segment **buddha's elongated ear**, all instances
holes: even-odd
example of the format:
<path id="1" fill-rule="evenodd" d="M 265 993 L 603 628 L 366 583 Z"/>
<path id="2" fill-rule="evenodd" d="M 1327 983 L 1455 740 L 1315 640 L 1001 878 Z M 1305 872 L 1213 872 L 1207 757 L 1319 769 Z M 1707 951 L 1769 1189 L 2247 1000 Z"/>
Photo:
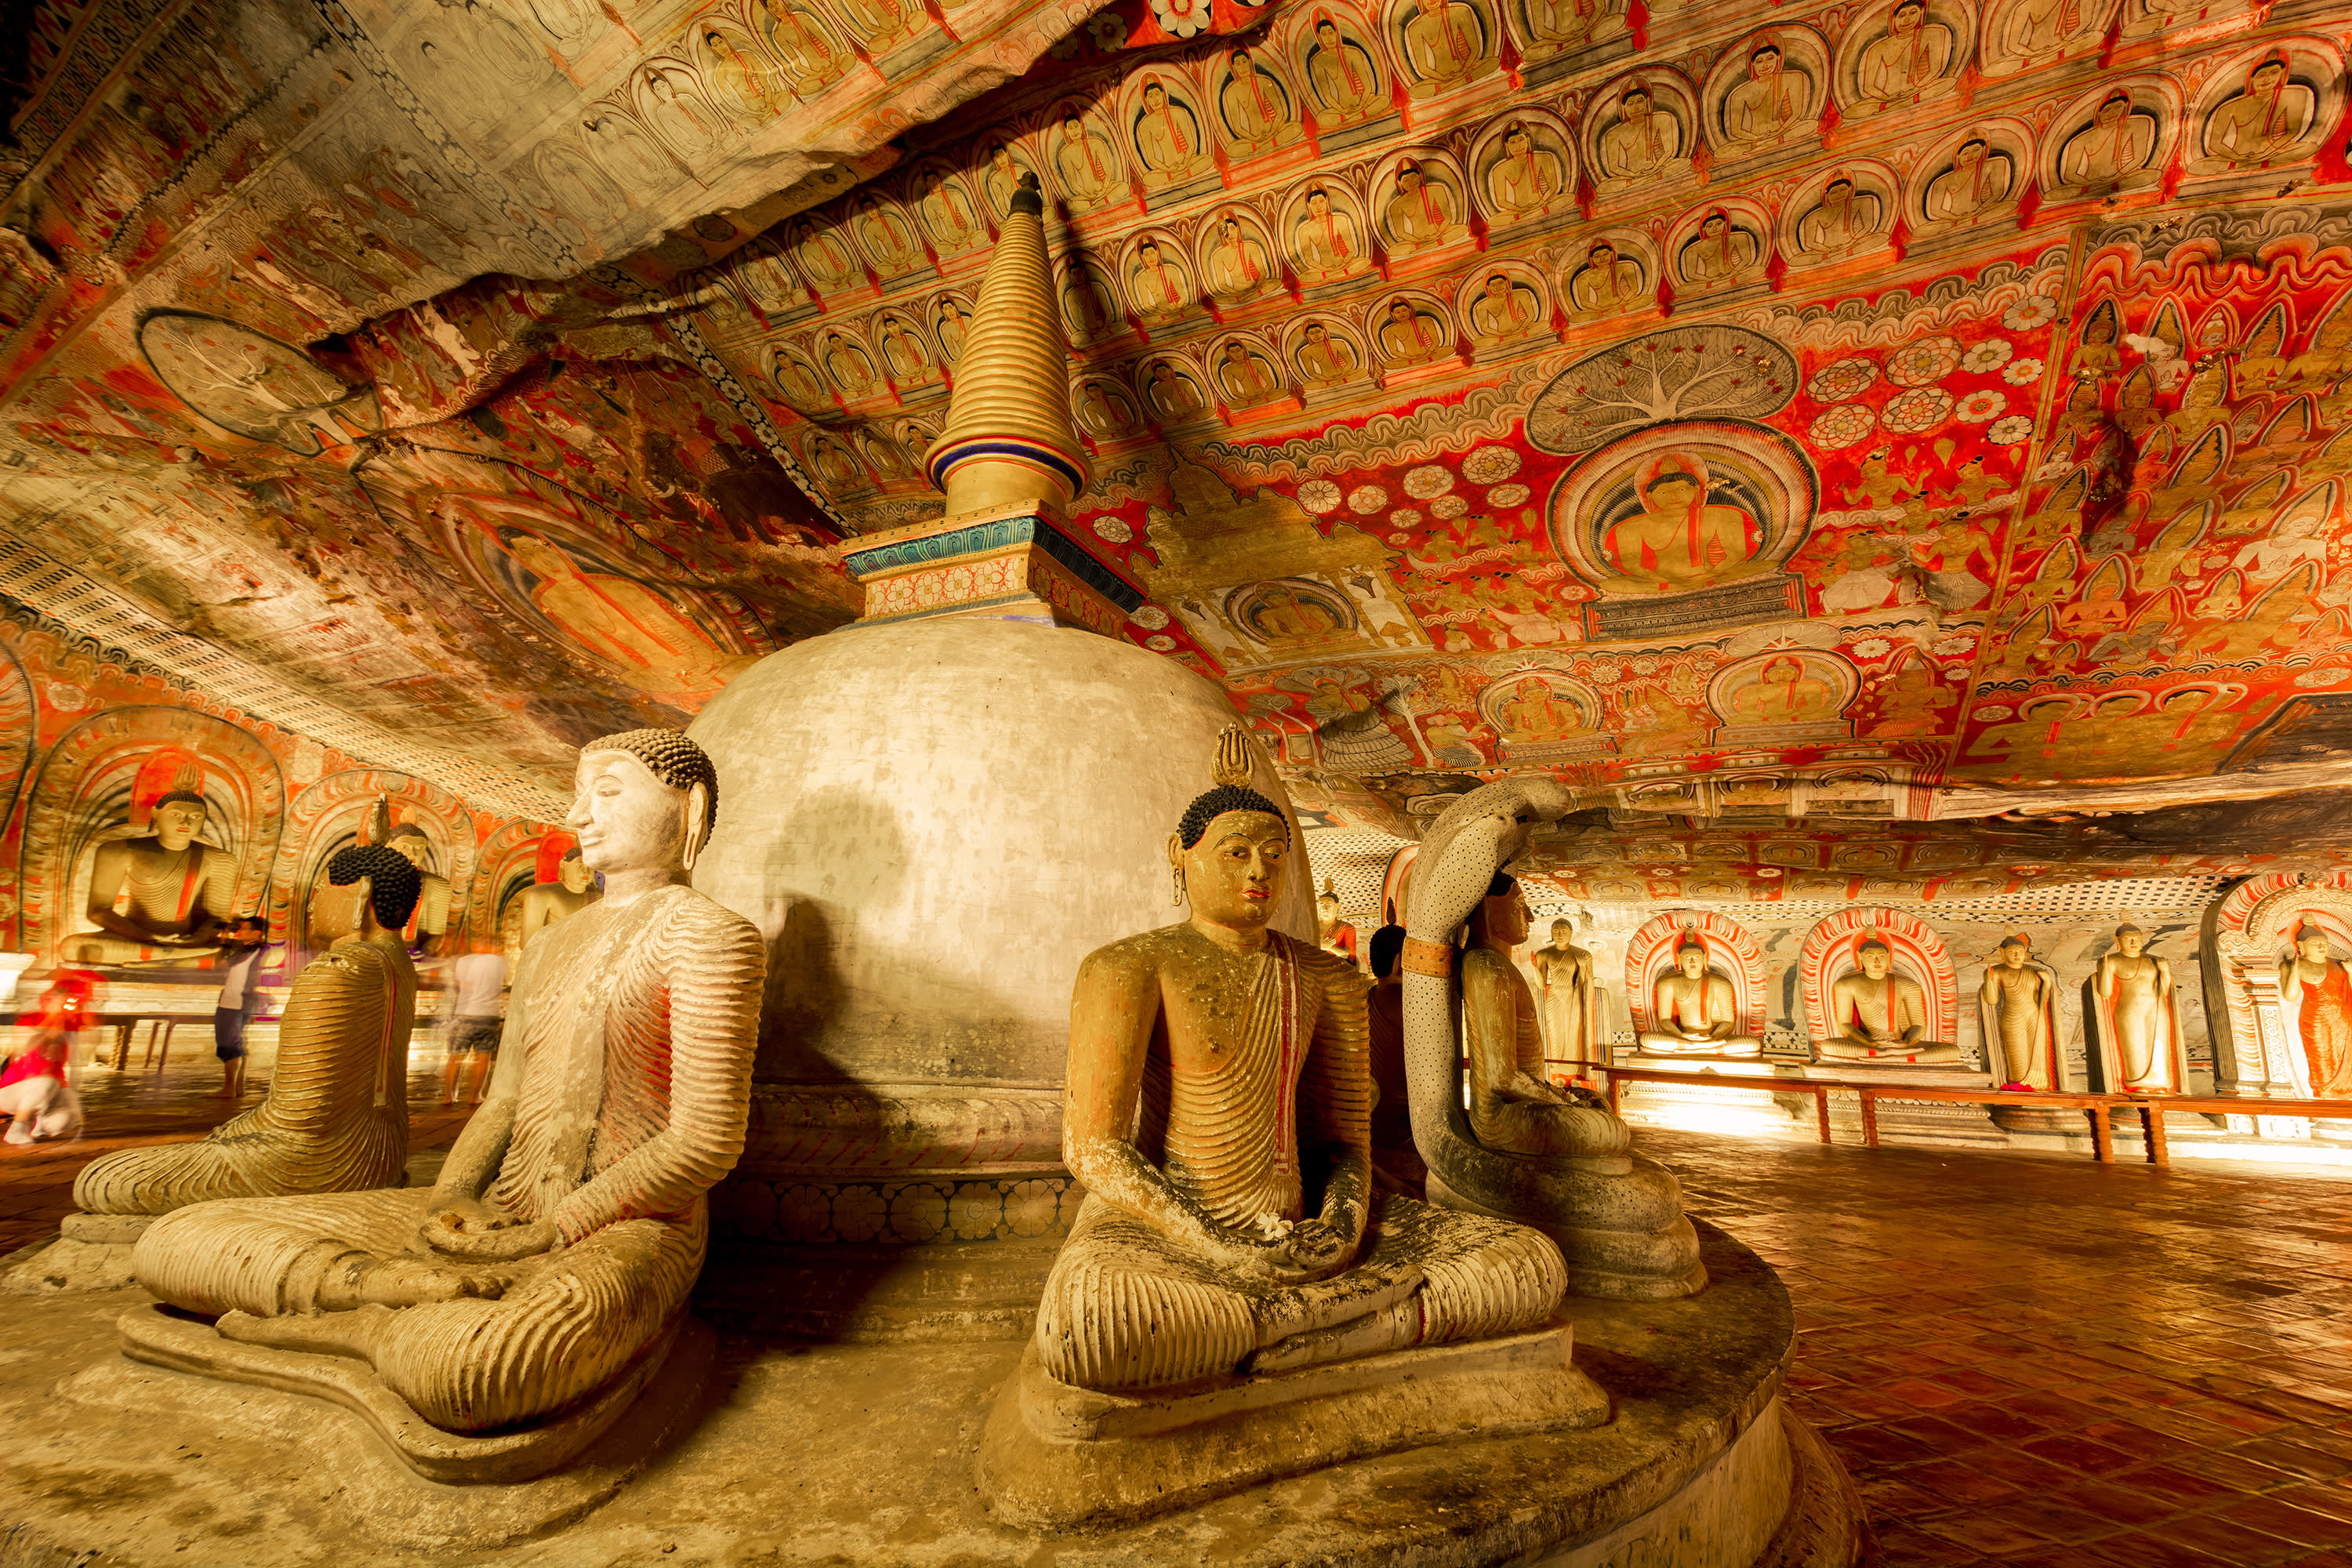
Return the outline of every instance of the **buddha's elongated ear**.
<path id="1" fill-rule="evenodd" d="M 686 792 L 682 858 L 682 868 L 690 873 L 709 838 L 710 829 L 709 789 L 707 784 L 698 782 Z"/>
<path id="2" fill-rule="evenodd" d="M 1167 847 L 1167 858 L 1171 865 L 1181 868 L 1183 862 L 1184 851 L 1181 833 L 1172 832 L 1168 836 Z"/>

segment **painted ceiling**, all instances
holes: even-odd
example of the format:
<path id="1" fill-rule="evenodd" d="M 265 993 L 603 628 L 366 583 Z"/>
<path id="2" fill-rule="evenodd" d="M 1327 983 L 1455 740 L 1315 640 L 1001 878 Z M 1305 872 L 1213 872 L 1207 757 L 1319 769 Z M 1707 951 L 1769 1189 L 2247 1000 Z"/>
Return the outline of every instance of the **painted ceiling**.
<path id="1" fill-rule="evenodd" d="M 2048 877 L 2181 875 L 2334 862 L 2352 709 L 2352 201 L 2344 8 L 2300 0 L 1890 0 L 1808 7 L 1566 0 L 730 1 L 136 2 L 37 7 L 0 181 L 0 591 L 68 618 L 76 594 L 234 655 L 286 700 L 334 710 L 346 753 L 433 778 L 457 758 L 543 802 L 578 741 L 628 724 L 680 722 L 747 662 L 856 614 L 839 542 L 937 511 L 919 457 L 943 420 L 978 283 L 1015 180 L 1043 180 L 1076 414 L 1097 471 L 1069 527 L 1150 595 L 1125 635 L 1223 683 L 1319 822 L 1406 838 L 1454 793 L 1507 771 L 1550 769 L 1598 804 L 1538 848 L 1561 893 L 1591 899 L 1979 897 Z"/>

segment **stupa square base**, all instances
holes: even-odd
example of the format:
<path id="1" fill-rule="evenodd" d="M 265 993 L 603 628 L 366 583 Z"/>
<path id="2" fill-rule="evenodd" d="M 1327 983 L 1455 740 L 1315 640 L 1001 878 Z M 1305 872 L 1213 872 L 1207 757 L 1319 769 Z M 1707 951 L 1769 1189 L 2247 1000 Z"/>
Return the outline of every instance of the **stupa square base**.
<path id="1" fill-rule="evenodd" d="M 115 1323 L 144 1293 L 55 1296 L 12 1300 L 10 1357 L 0 1364 L 0 1420 L 10 1433 L 10 1464 L 0 1468 L 0 1510 L 30 1562 L 97 1550 L 125 1568 L 341 1568 L 401 1545 L 433 1549 L 448 1561 L 546 1568 L 627 1563 L 757 1563 L 767 1568 L 956 1563 L 962 1568 L 1104 1568 L 1214 1562 L 1242 1568 L 1293 1563 L 1471 1568 L 1507 1563 L 1559 1568 L 1852 1568 L 1864 1550 L 1859 1502 L 1843 1471 L 1784 1411 L 1780 1383 L 1794 1334 L 1787 1292 L 1752 1252 L 1701 1224 L 1709 1289 L 1685 1301 L 1569 1301 L 1576 1367 L 1612 1398 L 1613 1418 L 1595 1428 L 1461 1439 L 1326 1468 L 1103 1533 L 1059 1536 L 1016 1528 L 987 1512 L 972 1479 L 989 1413 L 1024 1351 L 1017 1342 L 785 1343 L 723 1336 L 715 1373 L 676 1419 L 676 1437 L 631 1475 L 611 1457 L 621 1429 L 551 1477 L 516 1488 L 439 1486 L 389 1459 L 356 1416 L 312 1398 L 142 1366 L 121 1359 Z"/>

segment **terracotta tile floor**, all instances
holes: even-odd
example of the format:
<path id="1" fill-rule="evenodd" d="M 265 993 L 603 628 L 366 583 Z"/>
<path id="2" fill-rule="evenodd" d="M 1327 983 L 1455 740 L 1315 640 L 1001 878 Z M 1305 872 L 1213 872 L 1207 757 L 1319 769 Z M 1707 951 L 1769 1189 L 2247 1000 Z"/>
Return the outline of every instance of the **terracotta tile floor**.
<path id="1" fill-rule="evenodd" d="M 1783 1272 L 1801 1331 L 1793 1403 L 1842 1455 L 1867 1500 L 1890 1568 L 2002 1563 L 2042 1568 L 2257 1568 L 2352 1563 L 2352 1180 L 2309 1176 L 2292 1167 L 2204 1162 L 2171 1172 L 2080 1159 L 1886 1146 L 1878 1151 L 1643 1128 L 1640 1144 L 1680 1171 L 1690 1208 L 1738 1235 Z"/>
<path id="2" fill-rule="evenodd" d="M 1641 1145 L 1680 1171 L 1691 1209 L 1726 1226 L 1779 1267 L 1793 1294 L 1802 1337 L 1791 1383 L 1795 1405 L 1841 1453 L 1870 1504 L 1890 1568 L 2000 1563 L 2042 1568 L 2303 1568 L 2352 1563 L 2352 1246 L 2345 1233 L 2352 1181 L 2306 1175 L 2295 1168 L 2204 1162 L 2171 1172 L 2063 1158 L 1904 1147 L 1853 1148 L 1644 1128 Z M 216 1068 L 203 1034 L 162 1072 L 89 1075 L 89 1134 L 68 1146 L 0 1149 L 0 1252 L 37 1238 L 68 1210 L 73 1173 L 106 1149 L 195 1136 L 225 1117 Z M 412 1060 L 413 1150 L 446 1149 L 465 1117 L 438 1105 L 439 1035 L 420 1030 Z M 254 1063 L 253 1104 L 268 1068 L 266 1054 Z"/>

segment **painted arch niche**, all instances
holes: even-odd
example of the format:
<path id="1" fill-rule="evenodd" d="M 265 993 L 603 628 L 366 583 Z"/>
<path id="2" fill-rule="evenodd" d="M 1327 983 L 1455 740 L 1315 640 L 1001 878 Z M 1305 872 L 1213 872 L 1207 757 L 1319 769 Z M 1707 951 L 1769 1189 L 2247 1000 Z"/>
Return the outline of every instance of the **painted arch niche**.
<path id="1" fill-rule="evenodd" d="M 375 800 L 386 799 L 394 826 L 414 825 L 423 832 L 429 847 L 425 869 L 447 879 L 453 892 L 447 929 L 459 933 L 468 926 L 478 858 L 472 816 L 458 796 L 408 775 L 383 770 L 348 768 L 318 779 L 295 797 L 286 815 L 287 828 L 271 870 L 274 902 L 269 912 L 273 936 L 310 952 L 318 950 L 309 935 L 309 904 L 334 854 L 354 844 Z"/>
<path id="2" fill-rule="evenodd" d="M 2216 1087 L 2221 1091 L 2288 1098 L 2339 1098 L 2352 1091 L 2352 872 L 2339 871 L 2307 881 L 2295 873 L 2269 873 L 2247 879 L 2211 907 L 2202 948 L 2209 1028 L 2215 1044 Z M 2305 932 L 2325 941 L 2325 953 L 2297 938 Z"/>
<path id="3" fill-rule="evenodd" d="M 1845 909 L 1822 921 L 1810 930 L 1799 952 L 1799 980 L 1810 1040 L 1834 1039 L 1845 1030 L 1836 1015 L 1833 994 L 1837 981 L 1859 972 L 1859 948 L 1869 940 L 1884 943 L 1892 954 L 1892 973 L 1921 987 L 1926 1026 L 1924 1044 L 1956 1041 L 1958 1017 L 1956 967 L 1942 939 L 1917 917 L 1885 907 Z"/>
<path id="4" fill-rule="evenodd" d="M 1627 998 L 1637 1033 L 1655 1028 L 1654 1000 L 1656 984 L 1673 967 L 1675 950 L 1687 934 L 1696 934 L 1706 949 L 1709 971 L 1727 979 L 1731 985 L 1740 1034 L 1759 1039 L 1764 1035 L 1766 1005 L 1765 963 L 1759 944 L 1743 925 L 1717 912 L 1685 910 L 1662 913 L 1636 930 L 1625 950 Z"/>
<path id="5" fill-rule="evenodd" d="M 227 721 L 187 709 L 158 705 L 114 709 L 82 721 L 61 737 L 44 760 L 27 801 L 19 856 L 20 945 L 44 963 L 58 963 L 73 933 L 92 929 L 84 913 L 92 864 L 102 844 L 146 835 L 155 798 L 182 788 L 205 798 L 207 819 L 196 840 L 227 854 L 235 869 L 227 910 L 234 915 L 259 908 L 283 827 L 286 785 L 278 758 L 256 735 Z"/>

